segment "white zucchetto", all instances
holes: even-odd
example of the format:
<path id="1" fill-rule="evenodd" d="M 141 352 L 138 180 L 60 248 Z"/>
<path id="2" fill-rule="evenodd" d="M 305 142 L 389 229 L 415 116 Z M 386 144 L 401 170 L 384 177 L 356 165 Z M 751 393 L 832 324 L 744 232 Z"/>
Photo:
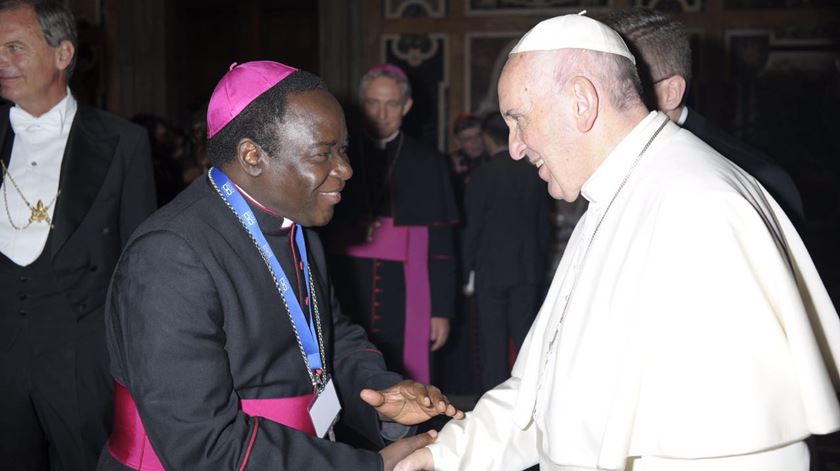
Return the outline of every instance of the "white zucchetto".
<path id="1" fill-rule="evenodd" d="M 540 22 L 524 35 L 509 54 L 537 51 L 550 51 L 562 49 L 583 49 L 619 55 L 627 58 L 635 65 L 635 59 L 619 34 L 604 24 L 584 15 L 585 11 L 576 15 L 572 14 L 554 17 Z"/>

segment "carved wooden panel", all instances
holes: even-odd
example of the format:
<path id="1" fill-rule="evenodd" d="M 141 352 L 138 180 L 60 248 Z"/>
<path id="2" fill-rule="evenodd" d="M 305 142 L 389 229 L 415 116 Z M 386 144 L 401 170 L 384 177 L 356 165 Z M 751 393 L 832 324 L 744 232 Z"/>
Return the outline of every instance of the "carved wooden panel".
<path id="1" fill-rule="evenodd" d="M 427 17 L 438 18 L 446 15 L 446 0 L 385 0 L 384 4 L 385 10 L 385 17 L 389 19 L 400 18 L 410 18 Z"/>
<path id="2" fill-rule="evenodd" d="M 99 26 L 102 22 L 102 0 L 64 0 L 64 4 L 71 9 L 79 22 L 80 23 L 85 23 L 92 26 Z"/>
<path id="3" fill-rule="evenodd" d="M 610 0 L 464 0 L 466 4 L 466 15 L 554 15 L 571 12 L 577 12 L 584 9 L 602 9 L 614 3 Z"/>
<path id="4" fill-rule="evenodd" d="M 635 5 L 654 9 L 658 11 L 667 12 L 698 12 L 703 10 L 703 0 L 636 0 Z"/>
<path id="5" fill-rule="evenodd" d="M 819 7 L 829 7 L 838 5 L 837 0 L 723 0 L 724 7 L 728 9 L 799 9 Z"/>
<path id="6" fill-rule="evenodd" d="M 498 110 L 498 99 L 497 86 L 499 77 L 509 52 L 521 36 L 521 32 L 500 32 L 496 33 L 486 32 L 478 32 L 474 33 L 467 33 L 465 51 L 465 79 L 464 110 L 481 114 Z"/>

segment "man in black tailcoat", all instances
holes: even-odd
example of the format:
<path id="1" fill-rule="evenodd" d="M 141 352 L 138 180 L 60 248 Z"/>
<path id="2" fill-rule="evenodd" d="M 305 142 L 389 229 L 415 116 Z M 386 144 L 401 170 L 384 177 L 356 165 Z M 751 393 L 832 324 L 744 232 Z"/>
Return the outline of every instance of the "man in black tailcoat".
<path id="1" fill-rule="evenodd" d="M 156 208 L 148 139 L 142 129 L 113 115 L 78 103 L 67 85 L 75 64 L 78 47 L 75 18 L 64 5 L 49 1 L 0 0 L 0 95 L 11 103 L 0 108 L 0 171 L 2 175 L 0 214 L 0 418 L 0 456 L 9 469 L 41 470 L 54 469 L 87 471 L 93 468 L 110 430 L 112 386 L 105 343 L 103 312 L 108 283 L 122 248 L 136 227 Z"/>

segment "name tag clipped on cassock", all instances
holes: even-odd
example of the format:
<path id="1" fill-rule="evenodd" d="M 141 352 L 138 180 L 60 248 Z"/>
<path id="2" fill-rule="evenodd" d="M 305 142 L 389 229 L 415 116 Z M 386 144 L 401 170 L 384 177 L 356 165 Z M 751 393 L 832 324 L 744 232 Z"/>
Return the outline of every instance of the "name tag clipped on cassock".
<path id="1" fill-rule="evenodd" d="M 341 407 L 332 378 L 329 378 L 324 388 L 321 393 L 317 394 L 309 406 L 309 414 L 317 436 L 321 438 L 324 438 L 338 418 Z"/>

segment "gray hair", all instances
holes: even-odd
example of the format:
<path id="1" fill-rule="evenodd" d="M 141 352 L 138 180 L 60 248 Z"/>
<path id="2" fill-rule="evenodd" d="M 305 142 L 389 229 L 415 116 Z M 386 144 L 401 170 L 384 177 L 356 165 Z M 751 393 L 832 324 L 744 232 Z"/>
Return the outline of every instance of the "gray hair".
<path id="1" fill-rule="evenodd" d="M 623 111 L 642 103 L 642 85 L 636 68 L 630 60 L 616 54 L 607 53 L 582 49 L 564 49 L 562 58 L 557 61 L 553 76 L 555 85 L 558 89 L 563 87 L 567 81 L 578 74 L 587 77 L 601 90 L 605 91 L 610 102 L 616 110 Z"/>
<path id="2" fill-rule="evenodd" d="M 78 36 L 75 18 L 71 10 L 61 3 L 50 0 L 0 0 L 0 12 L 25 7 L 31 7 L 35 13 L 37 19 L 48 45 L 53 48 L 58 48 L 63 41 L 70 41 L 74 48 L 74 53 L 70 63 L 66 70 L 68 79 L 72 76 L 77 63 L 78 41 Z"/>
<path id="3" fill-rule="evenodd" d="M 374 67 L 362 76 L 359 87 L 358 96 L 360 103 L 364 98 L 364 94 L 370 82 L 379 77 L 386 77 L 390 78 L 396 82 L 400 89 L 401 100 L 404 104 L 412 95 L 411 85 L 405 77 L 391 71 L 386 68 L 378 67 Z"/>

